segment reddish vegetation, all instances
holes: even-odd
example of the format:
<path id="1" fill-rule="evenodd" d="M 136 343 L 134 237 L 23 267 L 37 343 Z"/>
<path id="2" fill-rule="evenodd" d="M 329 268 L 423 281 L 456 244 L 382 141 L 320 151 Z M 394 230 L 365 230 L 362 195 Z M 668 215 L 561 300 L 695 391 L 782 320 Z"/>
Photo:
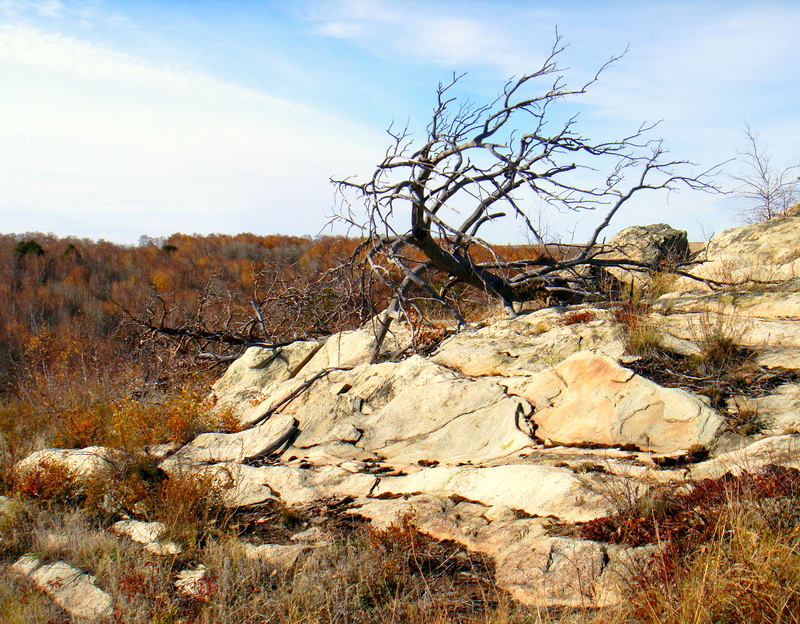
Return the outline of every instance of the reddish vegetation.
<path id="1" fill-rule="evenodd" d="M 706 479 L 694 484 L 688 493 L 676 494 L 666 490 L 651 499 L 645 498 L 646 504 L 640 504 L 612 516 L 592 520 L 581 527 L 580 536 L 585 539 L 636 546 L 659 543 L 668 545 L 675 554 L 692 553 L 703 543 L 717 536 L 719 523 L 725 520 L 725 512 L 730 508 L 731 502 L 745 500 L 756 507 L 760 506 L 773 512 L 777 506 L 786 505 L 781 514 L 765 513 L 766 517 L 779 517 L 790 526 L 800 521 L 800 470 L 778 466 L 767 466 L 757 474 L 727 475 L 717 479 Z"/>
<path id="2" fill-rule="evenodd" d="M 586 323 L 596 319 L 596 313 L 591 310 L 576 310 L 565 314 L 561 317 L 560 322 L 561 325 L 566 326 L 583 323 Z"/>

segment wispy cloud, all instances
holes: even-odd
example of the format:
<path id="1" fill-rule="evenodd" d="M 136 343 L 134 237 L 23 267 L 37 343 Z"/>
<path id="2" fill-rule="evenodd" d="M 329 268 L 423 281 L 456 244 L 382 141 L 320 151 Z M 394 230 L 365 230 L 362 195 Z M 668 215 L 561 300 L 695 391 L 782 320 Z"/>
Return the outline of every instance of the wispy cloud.
<path id="1" fill-rule="evenodd" d="M 435 63 L 450 70 L 468 65 L 493 67 L 510 76 L 531 67 L 542 59 L 542 54 L 554 37 L 554 24 L 550 10 L 522 8 L 517 4 L 510 10 L 504 10 L 504 3 L 434 3 L 414 1 L 399 3 L 382 0 L 342 0 L 315 6 L 313 14 L 321 34 L 348 40 L 371 48 L 374 53 L 387 56 L 400 54 L 407 59 Z"/>
<path id="2" fill-rule="evenodd" d="M 4 177 L 5 227 L 15 229 L 15 221 L 28 224 L 25 229 L 61 230 L 77 218 L 100 229 L 91 235 L 112 236 L 124 226 L 132 239 L 144 232 L 246 230 L 261 222 L 264 230 L 315 234 L 322 226 L 331 203 L 330 175 L 348 175 L 375 158 L 370 148 L 376 137 L 367 129 L 318 110 L 200 73 L 167 66 L 156 66 L 140 58 L 64 36 L 44 33 L 30 27 L 0 27 L 0 72 L 11 97 L 0 100 L 0 160 L 6 163 Z"/>

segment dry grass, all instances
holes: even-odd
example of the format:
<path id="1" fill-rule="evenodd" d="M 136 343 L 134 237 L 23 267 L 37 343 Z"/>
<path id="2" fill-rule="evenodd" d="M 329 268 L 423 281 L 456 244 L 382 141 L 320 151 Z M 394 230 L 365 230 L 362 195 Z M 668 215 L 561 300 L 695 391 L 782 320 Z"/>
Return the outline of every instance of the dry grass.
<path id="1" fill-rule="evenodd" d="M 603 622 L 614 623 L 644 622 L 673 624 L 772 623 L 800 623 L 800 471 L 777 467 L 767 467 L 761 473 L 701 481 L 687 494 L 676 495 L 666 490 L 655 504 L 623 514 L 587 523 L 582 529 L 583 537 L 628 544 L 661 543 L 664 553 L 652 566 L 651 575 L 641 579 L 632 589 L 629 601 L 605 613 Z"/>
<path id="2" fill-rule="evenodd" d="M 142 552 L 138 546 L 107 531 L 111 517 L 102 517 L 85 509 L 41 499 L 15 502 L 17 513 L 3 517 L 4 537 L 0 569 L 0 622 L 64 622 L 63 614 L 6 569 L 22 553 L 34 551 L 48 559 L 62 559 L 96 576 L 98 585 L 114 596 L 117 621 L 132 624 L 172 623 L 399 624 L 461 623 L 466 624 L 593 624 L 767 622 L 800 623 L 800 471 L 774 467 L 758 474 L 704 481 L 681 495 L 662 487 L 643 503 L 624 506 L 617 515 L 578 527 L 585 538 L 627 544 L 661 543 L 664 555 L 652 563 L 651 574 L 633 586 L 625 604 L 595 612 L 526 608 L 514 603 L 492 584 L 493 571 L 489 560 L 448 543 L 437 542 L 415 531 L 410 517 L 381 532 L 351 517 L 330 515 L 322 526 L 331 538 L 331 544 L 313 549 L 292 568 L 279 568 L 246 558 L 243 540 L 286 541 L 286 512 L 278 508 L 229 512 L 222 518 L 214 515 L 214 499 L 200 490 L 208 485 L 199 480 L 159 485 L 151 502 L 153 517 L 172 524 L 169 537 L 181 540 L 186 548 L 180 556 L 159 558 Z M 178 571 L 201 564 L 208 568 L 201 595 L 185 597 L 173 585 Z M 291 515 L 297 531 L 309 525 L 309 512 L 293 508 Z"/>

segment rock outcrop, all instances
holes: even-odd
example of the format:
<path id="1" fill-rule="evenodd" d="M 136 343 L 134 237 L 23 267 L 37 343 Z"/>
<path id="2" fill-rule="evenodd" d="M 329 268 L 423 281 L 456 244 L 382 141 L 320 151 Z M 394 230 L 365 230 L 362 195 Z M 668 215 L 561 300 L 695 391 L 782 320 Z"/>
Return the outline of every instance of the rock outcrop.
<path id="1" fill-rule="evenodd" d="M 628 582 L 658 553 L 658 544 L 630 547 L 553 534 L 556 525 L 578 525 L 630 508 L 658 488 L 689 487 L 692 481 L 759 468 L 768 464 L 798 466 L 800 418 L 800 298 L 794 280 L 800 267 L 800 216 L 791 215 L 721 233 L 706 249 L 697 276 L 751 284 L 748 288 L 709 292 L 702 281 L 680 280 L 675 290 L 636 310 L 634 320 L 614 313 L 613 306 L 542 309 L 450 336 L 429 359 L 414 355 L 398 361 L 369 362 L 376 347 L 373 333 L 365 329 L 337 334 L 323 341 L 301 341 L 278 348 L 250 347 L 212 387 L 214 410 L 231 410 L 243 428 L 235 433 L 206 432 L 180 449 L 157 448 L 161 469 L 170 475 L 200 474 L 218 486 L 226 506 L 236 508 L 268 504 L 299 506 L 344 501 L 348 511 L 384 528 L 403 519 L 437 539 L 450 540 L 494 558 L 497 584 L 521 602 L 541 606 L 597 607 L 623 600 Z M 763 426 L 749 435 L 729 431 L 731 411 L 719 412 L 708 397 L 655 383 L 631 370 L 642 357 L 629 351 L 631 327 L 654 327 L 658 347 L 678 358 L 702 360 L 715 339 L 744 352 L 749 375 L 730 399 L 740 411 L 760 412 Z M 610 241 L 615 254 L 653 264 L 686 260 L 686 235 L 659 225 L 630 229 Z M 93 448 L 74 451 L 47 449 L 17 464 L 17 475 L 56 461 L 87 478 L 111 469 L 115 451 Z M 289 568 L 319 543 L 298 537 L 294 544 L 248 544 L 245 556 L 278 568 Z M 77 571 L 48 567 L 26 557 L 16 567 L 28 576 L 72 573 L 95 604 L 98 619 L 108 612 L 107 599 Z M 173 548 L 160 540 L 163 526 L 125 519 L 113 529 L 163 555 Z M 197 597 L 206 573 L 198 567 L 179 578 L 181 590 Z M 409 342 L 409 332 L 399 329 L 384 350 L 387 356 Z M 764 386 L 763 393 L 747 392 L 747 378 Z M 763 383 L 778 370 L 785 385 Z M 626 271 L 616 277 L 624 282 L 643 279 Z"/>

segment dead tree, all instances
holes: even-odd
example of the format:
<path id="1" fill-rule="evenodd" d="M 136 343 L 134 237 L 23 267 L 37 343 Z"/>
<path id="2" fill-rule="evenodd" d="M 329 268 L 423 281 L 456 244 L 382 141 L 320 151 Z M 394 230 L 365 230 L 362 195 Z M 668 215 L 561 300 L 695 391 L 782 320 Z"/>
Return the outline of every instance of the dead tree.
<path id="1" fill-rule="evenodd" d="M 783 213 L 800 199 L 800 179 L 797 175 L 800 170 L 800 165 L 794 163 L 779 167 L 773 165 L 771 154 L 759 142 L 759 136 L 746 124 L 745 129 L 746 146 L 739 154 L 739 160 L 743 168 L 743 173 L 738 176 L 730 176 L 737 186 L 733 192 L 746 204 L 739 215 L 747 223 L 753 223 L 770 219 Z"/>
<path id="2" fill-rule="evenodd" d="M 600 237 L 618 211 L 635 195 L 644 190 L 712 189 L 707 172 L 695 175 L 683 174 L 693 163 L 668 159 L 660 141 L 646 138 L 655 125 L 644 124 L 629 136 L 613 142 L 594 142 L 577 132 L 577 115 L 559 123 L 557 107 L 564 100 L 583 94 L 618 57 L 612 58 L 581 88 L 568 88 L 556 61 L 564 49 L 559 35 L 548 57 L 536 71 L 509 81 L 497 99 L 487 105 L 476 105 L 452 95 L 462 75 L 438 86 L 436 103 L 424 142 L 416 144 L 408 130 L 388 131 L 393 141 L 369 180 L 333 180 L 342 199 L 338 216 L 366 237 L 361 260 L 394 290 L 394 299 L 380 318 L 379 344 L 393 319 L 406 315 L 412 305 L 408 296 L 413 287 L 448 308 L 464 323 L 445 295 L 456 283 L 484 291 L 499 300 L 512 315 L 515 303 L 546 297 L 562 303 L 592 296 L 600 292 L 596 268 L 611 265 L 636 270 L 651 268 L 639 262 L 609 259 Z M 587 241 L 566 258 L 548 253 L 547 241 L 532 217 L 534 200 L 562 213 L 595 211 L 599 222 Z M 532 240 L 540 244 L 541 254 L 525 260 L 508 261 L 480 235 L 487 225 L 501 218 L 516 218 Z M 353 190 L 361 201 L 353 201 Z"/>

